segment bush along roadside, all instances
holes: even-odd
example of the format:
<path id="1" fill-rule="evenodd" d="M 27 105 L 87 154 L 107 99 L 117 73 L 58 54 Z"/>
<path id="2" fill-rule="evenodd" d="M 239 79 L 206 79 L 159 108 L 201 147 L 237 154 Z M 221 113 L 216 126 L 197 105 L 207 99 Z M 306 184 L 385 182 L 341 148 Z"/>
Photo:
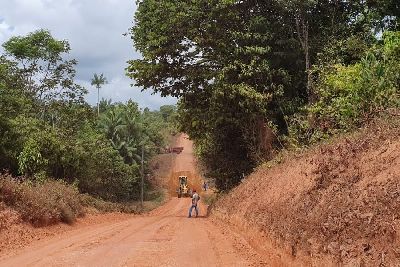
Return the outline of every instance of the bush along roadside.
<path id="1" fill-rule="evenodd" d="M 303 113 L 299 113 L 290 118 L 289 129 L 289 143 L 296 145 L 309 145 L 323 139 L 327 139 L 336 134 L 344 132 L 350 132 L 360 127 L 384 111 L 400 108 L 400 72 L 400 32 L 387 31 L 383 35 L 382 41 L 368 49 L 361 60 L 353 64 L 344 64 L 340 63 L 314 67 L 319 76 L 316 87 L 317 100 L 303 109 Z"/>
<path id="2" fill-rule="evenodd" d="M 72 224 L 80 217 L 92 212 L 97 213 L 113 212 L 134 213 L 139 213 L 143 210 L 137 202 L 121 203 L 115 203 L 96 198 L 88 194 L 81 194 L 76 185 L 72 185 L 60 180 L 46 180 L 39 182 L 34 182 L 31 180 L 20 178 L 15 178 L 8 174 L 4 174 L 0 176 L 0 219 L 3 210 L 10 210 L 14 216 L 37 227 L 41 227 L 63 222 L 63 223 Z"/>
<path id="3" fill-rule="evenodd" d="M 68 185 L 64 182 L 60 181 L 49 180 L 41 183 L 33 183 L 29 181 L 20 181 L 16 180 L 9 175 L 3 175 L 0 179 L 0 202 L 4 203 L 18 212 L 23 220 L 30 223 L 35 226 L 43 226 L 53 224 L 58 222 L 73 223 L 77 217 L 84 215 L 84 208 L 81 203 L 78 190 L 74 186 Z"/>

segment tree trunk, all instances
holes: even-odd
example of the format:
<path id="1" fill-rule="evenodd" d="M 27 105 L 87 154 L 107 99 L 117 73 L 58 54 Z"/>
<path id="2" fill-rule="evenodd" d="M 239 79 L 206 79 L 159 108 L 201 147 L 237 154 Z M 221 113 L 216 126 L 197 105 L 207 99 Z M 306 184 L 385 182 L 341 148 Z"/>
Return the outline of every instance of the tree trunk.
<path id="1" fill-rule="evenodd" d="M 302 13 L 303 12 L 299 11 L 298 12 L 295 17 L 297 35 L 300 43 L 304 52 L 305 60 L 305 71 L 307 75 L 307 87 L 308 101 L 309 103 L 313 103 L 314 99 L 314 93 L 312 87 L 311 64 L 310 60 L 310 56 L 309 49 L 310 51 L 309 38 L 309 26 L 308 21 Z"/>
<path id="2" fill-rule="evenodd" d="M 144 203 L 144 146 L 142 146 L 141 159 L 141 192 L 140 196 L 141 200 L 141 205 L 143 209 Z"/>
<path id="3" fill-rule="evenodd" d="M 100 89 L 98 86 L 97 90 L 98 88 L 98 93 L 97 106 L 97 112 L 98 114 L 97 115 L 99 116 L 99 89 Z"/>

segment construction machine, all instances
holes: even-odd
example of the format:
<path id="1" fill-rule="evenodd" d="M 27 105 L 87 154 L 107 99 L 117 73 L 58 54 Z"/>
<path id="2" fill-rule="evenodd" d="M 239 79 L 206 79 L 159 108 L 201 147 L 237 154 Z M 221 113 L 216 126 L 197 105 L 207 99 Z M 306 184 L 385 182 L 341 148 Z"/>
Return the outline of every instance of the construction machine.
<path id="1" fill-rule="evenodd" d="M 178 198 L 185 197 L 191 197 L 191 191 L 188 185 L 188 177 L 186 176 L 180 176 L 178 177 L 179 181 L 179 188 L 177 190 Z"/>

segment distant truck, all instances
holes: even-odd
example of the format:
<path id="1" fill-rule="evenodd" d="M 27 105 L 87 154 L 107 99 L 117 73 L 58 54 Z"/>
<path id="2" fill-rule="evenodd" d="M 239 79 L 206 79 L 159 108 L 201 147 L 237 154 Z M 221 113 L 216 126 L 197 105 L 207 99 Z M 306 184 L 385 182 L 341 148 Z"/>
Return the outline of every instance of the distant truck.
<path id="1" fill-rule="evenodd" d="M 177 190 L 177 192 L 178 198 L 185 197 L 191 197 L 191 193 L 192 193 L 188 185 L 188 177 L 186 176 L 180 176 L 178 177 L 179 181 L 179 187 Z"/>
<path id="2" fill-rule="evenodd" d="M 183 150 L 185 148 L 181 147 L 169 147 L 165 149 L 165 152 L 168 153 L 173 153 L 180 154 Z"/>

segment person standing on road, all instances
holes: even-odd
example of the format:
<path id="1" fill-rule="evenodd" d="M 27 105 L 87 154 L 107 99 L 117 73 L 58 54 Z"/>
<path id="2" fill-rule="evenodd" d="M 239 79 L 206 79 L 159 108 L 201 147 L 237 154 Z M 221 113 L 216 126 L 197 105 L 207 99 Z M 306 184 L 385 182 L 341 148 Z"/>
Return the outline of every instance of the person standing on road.
<path id="1" fill-rule="evenodd" d="M 191 206 L 189 210 L 189 214 L 188 218 L 191 218 L 192 216 L 192 211 L 194 207 L 196 213 L 196 217 L 198 216 L 199 210 L 198 212 L 198 208 L 197 206 L 200 199 L 200 197 L 198 193 L 197 194 L 196 190 L 193 190 L 192 201 Z"/>
<path id="2" fill-rule="evenodd" d="M 207 191 L 208 185 L 206 181 L 204 181 L 203 184 L 203 190 L 206 191 Z"/>

